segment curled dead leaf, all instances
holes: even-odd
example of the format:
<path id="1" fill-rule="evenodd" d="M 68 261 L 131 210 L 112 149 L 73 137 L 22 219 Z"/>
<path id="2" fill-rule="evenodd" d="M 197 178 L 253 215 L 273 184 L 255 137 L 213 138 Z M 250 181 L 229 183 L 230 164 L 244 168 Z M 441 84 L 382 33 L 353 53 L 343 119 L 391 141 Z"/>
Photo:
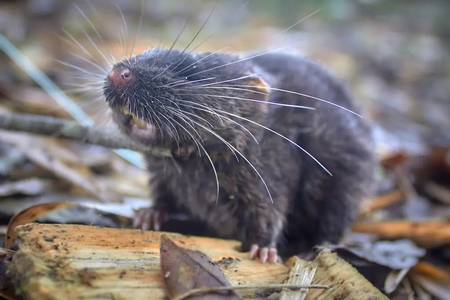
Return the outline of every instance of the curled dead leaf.
<path id="1" fill-rule="evenodd" d="M 62 209 L 74 206 L 78 205 L 77 204 L 66 202 L 56 202 L 52 203 L 46 203 L 33 206 L 26 209 L 12 217 L 8 225 L 7 233 L 5 241 L 5 248 L 10 249 L 17 238 L 17 234 L 14 230 L 17 226 L 32 222 L 41 216 L 56 210 Z"/>

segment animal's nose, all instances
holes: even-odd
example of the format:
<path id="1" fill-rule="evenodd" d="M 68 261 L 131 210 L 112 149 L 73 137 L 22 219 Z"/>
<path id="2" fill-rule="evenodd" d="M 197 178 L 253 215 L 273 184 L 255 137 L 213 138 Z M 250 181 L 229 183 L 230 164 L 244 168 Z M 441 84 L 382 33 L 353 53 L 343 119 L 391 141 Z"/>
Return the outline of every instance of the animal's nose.
<path id="1" fill-rule="evenodd" d="M 117 85 L 118 84 L 125 84 L 129 82 L 131 80 L 132 76 L 131 72 L 128 68 L 124 67 L 114 67 L 111 71 L 107 76 L 108 80 Z"/>

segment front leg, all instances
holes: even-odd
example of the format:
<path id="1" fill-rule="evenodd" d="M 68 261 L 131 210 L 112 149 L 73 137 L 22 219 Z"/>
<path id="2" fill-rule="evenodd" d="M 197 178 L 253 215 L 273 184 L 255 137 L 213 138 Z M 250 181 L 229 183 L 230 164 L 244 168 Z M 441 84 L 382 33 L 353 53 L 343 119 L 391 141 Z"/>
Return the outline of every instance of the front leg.
<path id="1" fill-rule="evenodd" d="M 133 228 L 139 228 L 144 231 L 150 230 L 159 231 L 162 224 L 169 220 L 167 207 L 162 201 L 153 206 L 139 209 L 134 212 L 133 221 L 133 225 L 132 223 Z"/>
<path id="2" fill-rule="evenodd" d="M 281 260 L 278 256 L 277 245 L 283 229 L 286 219 L 285 215 L 277 209 L 275 205 L 271 203 L 266 204 L 262 204 L 257 201 L 252 204 L 252 207 L 245 208 L 244 217 L 247 221 L 244 227 L 245 232 L 242 241 L 242 250 L 246 251 L 250 251 L 250 257 L 253 259 L 258 259 L 263 263 L 267 262 L 274 263 Z"/>
<path id="3" fill-rule="evenodd" d="M 133 218 L 133 228 L 139 228 L 144 231 L 149 230 L 159 231 L 162 225 L 168 221 L 169 221 L 169 215 L 175 213 L 176 213 L 180 210 L 175 201 L 175 199 L 171 193 L 167 192 L 167 189 L 162 185 L 154 185 L 156 186 L 152 191 L 155 196 L 155 200 L 151 207 L 143 208 L 135 211 Z"/>

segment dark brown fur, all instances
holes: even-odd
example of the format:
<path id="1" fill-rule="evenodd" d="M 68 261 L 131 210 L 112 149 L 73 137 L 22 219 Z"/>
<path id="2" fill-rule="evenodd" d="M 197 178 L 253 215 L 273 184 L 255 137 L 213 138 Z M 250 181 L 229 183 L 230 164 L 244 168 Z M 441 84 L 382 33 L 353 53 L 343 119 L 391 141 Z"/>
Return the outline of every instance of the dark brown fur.
<path id="1" fill-rule="evenodd" d="M 254 244 L 260 247 L 276 247 L 282 256 L 305 252 L 323 242 L 338 242 L 344 231 L 356 217 L 361 199 L 370 193 L 376 163 L 370 129 L 366 121 L 339 108 L 311 98 L 269 89 L 268 97 L 262 93 L 266 82 L 271 88 L 282 89 L 321 98 L 355 111 L 357 109 L 345 89 L 320 65 L 298 55 L 286 53 L 264 54 L 241 62 L 242 57 L 223 54 L 182 54 L 178 51 L 154 50 L 118 64 L 115 69 L 128 68 L 132 78 L 127 82 L 106 80 L 105 95 L 114 112 L 114 118 L 123 131 L 144 143 L 173 149 L 174 158 L 158 157 L 147 154 L 148 169 L 151 175 L 150 190 L 156 207 L 166 206 L 170 210 L 182 209 L 214 230 L 221 237 L 241 240 L 246 251 Z M 223 114 L 246 127 L 258 140 L 259 144 L 242 128 L 227 119 L 220 120 L 214 114 L 184 106 L 180 100 L 199 104 L 202 108 L 211 107 L 253 120 L 289 138 L 317 158 L 334 176 L 329 175 L 313 160 L 293 144 L 262 128 L 238 118 Z M 197 124 L 187 121 L 172 111 L 180 109 L 188 117 L 208 128 L 206 120 L 213 126 L 212 130 L 239 150 L 254 166 L 265 180 L 273 199 L 272 203 L 261 179 L 245 160 L 237 153 L 238 161 L 228 147 L 215 136 Z M 124 105 L 129 111 L 153 126 L 152 133 L 147 136 L 136 135 L 132 132 L 128 117 L 119 109 Z M 203 151 L 195 146 L 192 136 L 199 138 L 192 127 L 197 130 L 203 141 L 202 145 L 210 155 L 219 176 L 220 194 L 216 204 L 216 181 L 211 163 Z M 310 110 L 239 100 L 234 97 L 314 107 Z M 218 82 L 243 77 L 254 73 L 258 75 L 220 84 Z M 179 146 L 183 149 L 195 149 L 182 155 L 177 155 Z M 210 87 L 234 85 L 235 89 L 219 89 Z M 186 83 L 173 88 L 166 85 L 179 82 Z M 181 126 L 182 124 L 192 135 L 188 134 Z M 244 85 L 253 87 L 249 88 L 236 87 Z"/>

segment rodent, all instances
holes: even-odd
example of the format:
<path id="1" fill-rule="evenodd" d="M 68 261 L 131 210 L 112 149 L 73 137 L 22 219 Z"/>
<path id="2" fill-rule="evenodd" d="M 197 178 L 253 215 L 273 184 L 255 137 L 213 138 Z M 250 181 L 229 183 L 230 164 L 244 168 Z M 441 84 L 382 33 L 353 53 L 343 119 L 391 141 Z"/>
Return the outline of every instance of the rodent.
<path id="1" fill-rule="evenodd" d="M 357 215 L 361 200 L 371 193 L 377 161 L 368 121 L 340 108 L 318 100 L 323 99 L 355 112 L 359 111 L 346 88 L 322 66 L 296 53 L 283 52 L 239 54 L 209 53 L 187 53 L 180 50 L 155 48 L 119 62 L 112 69 L 105 81 L 104 94 L 113 114 L 113 119 L 124 133 L 145 144 L 170 149 L 174 155 L 170 158 L 153 156 L 150 152 L 145 154 L 150 174 L 150 192 L 156 204 L 136 215 L 136 225 L 149 229 L 157 229 L 167 216 L 166 211 L 186 210 L 194 219 L 202 221 L 220 237 L 240 240 L 244 251 L 262 262 L 276 262 L 279 258 L 308 252 L 313 246 L 326 242 L 337 243 Z M 307 151 L 331 173 L 330 175 L 298 146 Z M 315 109 L 303 109 L 294 106 L 307 106 Z M 218 199 L 215 173 L 219 183 Z"/>

